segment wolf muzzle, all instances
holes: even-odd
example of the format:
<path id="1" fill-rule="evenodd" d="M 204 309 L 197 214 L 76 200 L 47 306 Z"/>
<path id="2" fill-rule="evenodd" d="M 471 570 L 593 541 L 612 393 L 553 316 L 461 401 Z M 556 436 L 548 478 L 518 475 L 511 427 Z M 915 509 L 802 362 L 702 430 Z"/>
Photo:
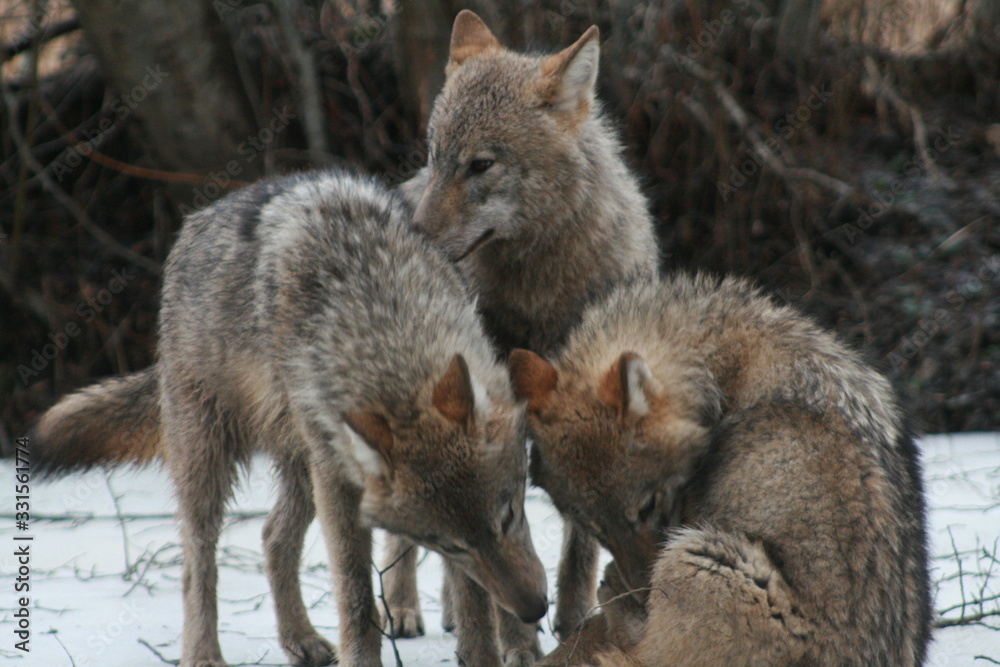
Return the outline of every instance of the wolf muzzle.
<path id="1" fill-rule="evenodd" d="M 499 605 L 526 623 L 534 623 L 544 617 L 548 610 L 547 585 L 544 569 L 533 548 L 529 536 L 526 545 L 516 545 L 504 540 L 495 551 L 486 553 L 475 557 L 469 575 L 491 594 Z"/>

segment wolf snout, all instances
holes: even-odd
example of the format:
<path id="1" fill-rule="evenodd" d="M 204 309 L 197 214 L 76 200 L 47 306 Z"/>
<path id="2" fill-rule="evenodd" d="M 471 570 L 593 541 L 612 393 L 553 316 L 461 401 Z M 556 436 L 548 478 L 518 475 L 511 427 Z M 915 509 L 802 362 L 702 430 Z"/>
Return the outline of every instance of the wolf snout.
<path id="1" fill-rule="evenodd" d="M 533 551 L 530 555 L 526 555 L 503 562 L 482 563 L 488 570 L 483 582 L 500 605 L 526 623 L 534 623 L 546 615 L 548 609 L 547 586 L 544 568 Z"/>
<path id="2" fill-rule="evenodd" d="M 548 610 L 548 601 L 546 595 L 527 600 L 517 614 L 521 621 L 525 623 L 535 623 L 544 617 Z"/>
<path id="3" fill-rule="evenodd" d="M 501 588 L 493 591 L 495 598 L 503 607 L 526 623 L 536 622 L 546 615 L 548 608 L 548 601 L 544 576 L 540 581 L 522 582 L 511 580 Z"/>
<path id="4" fill-rule="evenodd" d="M 533 623 L 545 616 L 548 610 L 548 602 L 544 579 L 540 582 L 534 582 L 518 585 L 514 582 L 503 589 L 493 592 L 495 598 L 500 605 L 526 623 Z"/>

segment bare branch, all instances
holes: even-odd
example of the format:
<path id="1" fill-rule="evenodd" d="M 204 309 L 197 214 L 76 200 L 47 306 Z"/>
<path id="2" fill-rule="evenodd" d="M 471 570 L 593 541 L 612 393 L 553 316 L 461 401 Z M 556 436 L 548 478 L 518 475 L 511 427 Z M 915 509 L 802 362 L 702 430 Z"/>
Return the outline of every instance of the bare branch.
<path id="1" fill-rule="evenodd" d="M 864 62 L 866 73 L 872 81 L 877 95 L 881 95 L 895 107 L 903 117 L 909 117 L 913 125 L 915 149 L 928 174 L 935 180 L 951 184 L 949 179 L 942 173 L 931 157 L 928 145 L 926 125 L 922 115 L 917 107 L 906 102 L 902 97 L 882 74 L 873 57 L 869 55 L 865 57 Z"/>
<path id="2" fill-rule="evenodd" d="M 159 660 L 165 664 L 172 665 L 179 665 L 181 661 L 177 660 L 170 660 L 165 657 L 156 649 L 151 645 L 144 639 L 138 639 L 137 641 L 144 646 L 154 654 Z"/>
<path id="3" fill-rule="evenodd" d="M 68 210 L 82 227 L 114 254 L 126 259 L 155 275 L 159 275 L 161 271 L 159 264 L 141 255 L 121 243 L 93 221 L 83 208 L 78 205 L 75 200 L 59 187 L 47 173 L 44 168 L 33 155 L 27 142 L 15 120 L 17 116 L 17 102 L 4 80 L 0 76 L 0 88 L 11 122 L 7 125 L 10 135 L 21 157 L 32 171 L 36 173 L 43 187 L 55 199 Z"/>
<path id="4" fill-rule="evenodd" d="M 385 617 L 389 626 L 387 633 L 384 628 L 379 627 L 380 634 L 389 639 L 394 655 L 396 663 L 396 667 L 403 667 L 403 666 L 394 635 L 394 620 L 390 611 L 385 597 L 383 577 L 384 572 L 390 569 L 401 559 L 408 553 L 408 549 L 384 569 L 380 569 L 373 563 L 378 576 L 379 584 L 379 593 L 378 598 L 382 604 Z"/>
<path id="5" fill-rule="evenodd" d="M 836 193 L 840 198 L 856 194 L 855 189 L 850 184 L 808 168 L 797 167 L 788 164 L 770 147 L 746 112 L 717 76 L 668 44 L 661 47 L 661 55 L 672 60 L 693 76 L 705 83 L 709 84 L 714 94 L 729 117 L 750 143 L 754 151 L 767 167 L 786 180 L 809 182 Z M 772 138 L 778 145 L 782 143 L 778 138 Z M 790 155 L 790 150 L 783 150 L 784 155 Z"/>

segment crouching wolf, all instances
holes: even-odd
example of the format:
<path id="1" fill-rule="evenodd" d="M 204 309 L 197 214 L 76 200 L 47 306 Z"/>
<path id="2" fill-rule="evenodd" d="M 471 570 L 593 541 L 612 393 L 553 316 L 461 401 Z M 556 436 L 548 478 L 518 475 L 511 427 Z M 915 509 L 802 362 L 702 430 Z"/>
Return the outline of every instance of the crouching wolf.
<path id="1" fill-rule="evenodd" d="M 428 129 L 429 165 L 400 188 L 416 207 L 413 221 L 459 268 L 477 295 L 487 331 L 505 352 L 520 346 L 543 354 L 560 345 L 589 299 L 631 274 L 656 275 L 659 253 L 651 219 L 637 179 L 628 169 L 615 133 L 595 96 L 600 50 L 598 28 L 592 27 L 573 44 L 556 54 L 522 54 L 504 48 L 479 17 L 466 9 L 457 15 L 452 33 L 445 85 L 435 102 Z M 555 628 L 561 635 L 574 629 L 593 604 L 598 548 L 594 540 L 569 529 L 559 571 Z M 385 564 L 396 562 L 386 578 L 387 594 L 400 634 L 410 636 L 422 632 L 410 549 L 398 540 L 391 541 Z"/>
<path id="2" fill-rule="evenodd" d="M 546 582 L 522 511 L 527 462 L 524 409 L 515 402 L 508 377 L 478 322 L 474 304 L 455 270 L 408 227 L 406 205 L 374 182 L 336 172 L 316 172 L 262 181 L 189 217 L 166 263 L 160 323 L 159 362 L 146 371 L 102 383 L 62 399 L 37 424 L 34 457 L 53 472 L 98 465 L 143 462 L 162 455 L 175 482 L 184 550 L 184 621 L 182 665 L 223 665 L 217 634 L 215 546 L 237 471 L 259 449 L 272 455 L 281 487 L 279 499 L 264 528 L 266 568 L 275 602 L 280 642 L 294 662 L 313 666 L 336 661 L 334 648 L 311 626 L 300 592 L 298 570 L 304 535 L 315 513 L 319 515 L 330 556 L 339 609 L 341 665 L 380 665 L 380 633 L 371 576 L 371 527 L 382 527 L 442 554 L 458 588 L 459 626 L 458 655 L 468 665 L 500 665 L 492 599 L 528 623 L 546 614 Z"/>
<path id="3" fill-rule="evenodd" d="M 886 379 L 834 338 L 788 307 L 776 305 L 742 280 L 679 276 L 670 279 L 634 282 L 588 310 L 562 352 L 551 363 L 528 351 L 514 351 L 510 361 L 516 394 L 526 399 L 534 442 L 529 472 L 567 518 L 593 535 L 615 556 L 600 593 L 606 612 L 589 620 L 577 643 L 573 638 L 544 661 L 549 665 L 591 664 L 602 643 L 618 644 L 596 659 L 602 665 L 840 665 L 847 664 L 918 665 L 924 658 L 930 618 L 923 494 L 916 449 L 904 428 L 898 403 Z"/>

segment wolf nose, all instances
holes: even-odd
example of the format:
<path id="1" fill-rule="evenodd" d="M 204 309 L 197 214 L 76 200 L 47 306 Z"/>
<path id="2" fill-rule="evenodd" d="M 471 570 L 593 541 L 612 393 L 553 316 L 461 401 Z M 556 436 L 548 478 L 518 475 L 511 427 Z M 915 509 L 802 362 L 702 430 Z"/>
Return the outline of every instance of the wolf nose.
<path id="1" fill-rule="evenodd" d="M 521 621 L 525 623 L 535 623 L 545 616 L 548 610 L 548 601 L 546 597 L 542 596 L 528 604 L 522 609 L 518 615 Z"/>

